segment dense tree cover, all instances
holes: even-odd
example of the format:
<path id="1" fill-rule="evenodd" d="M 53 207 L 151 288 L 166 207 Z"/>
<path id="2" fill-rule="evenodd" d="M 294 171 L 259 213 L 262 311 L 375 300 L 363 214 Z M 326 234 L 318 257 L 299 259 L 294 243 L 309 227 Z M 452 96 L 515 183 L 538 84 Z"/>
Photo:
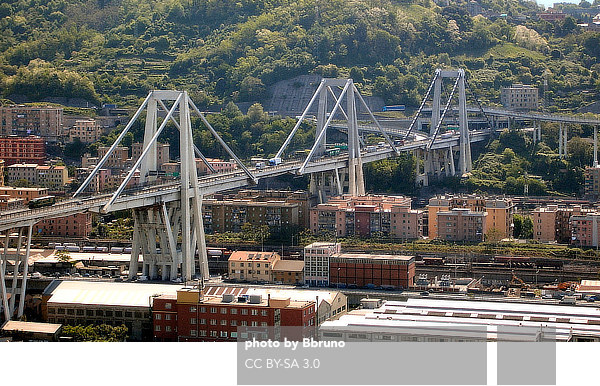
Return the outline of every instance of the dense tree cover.
<path id="1" fill-rule="evenodd" d="M 296 123 L 295 118 L 269 117 L 264 111 L 260 104 L 255 103 L 248 109 L 247 114 L 243 114 L 234 103 L 230 102 L 223 109 L 222 114 L 207 114 L 206 118 L 236 155 L 243 159 L 248 160 L 252 157 L 273 157 L 277 152 Z M 192 117 L 192 127 L 194 142 L 206 157 L 231 158 L 200 119 Z M 315 127 L 305 120 L 300 126 L 292 139 L 285 155 L 287 157 L 295 157 L 295 151 L 310 148 L 314 139 Z M 179 142 L 179 131 L 170 123 L 161 136 L 160 140 L 171 144 L 171 158 L 176 159 L 180 155 L 176 153 Z M 142 117 L 125 137 L 122 144 L 129 147 L 134 141 L 143 142 L 144 120 Z M 113 144 L 121 130 L 116 130 L 103 137 L 97 142 L 79 150 L 80 152 L 89 151 L 96 153 L 98 146 Z"/>
<path id="2" fill-rule="evenodd" d="M 416 160 L 411 154 L 403 153 L 397 158 L 391 159 L 387 159 L 367 164 L 364 166 L 364 170 L 366 189 L 372 192 L 379 193 L 391 193 L 412 194 L 415 192 Z"/>
<path id="3" fill-rule="evenodd" d="M 543 129 L 542 142 L 533 143 L 531 136 L 522 131 L 515 130 L 505 131 L 496 139 L 490 142 L 485 149 L 474 162 L 474 168 L 471 176 L 462 182 L 468 190 L 521 195 L 525 194 L 526 185 L 528 195 L 543 195 L 553 192 L 572 194 L 581 193 L 584 178 L 583 173 L 586 166 L 591 164 L 593 156 L 593 150 L 591 144 L 581 138 L 591 136 L 591 128 L 572 128 L 569 135 L 576 135 L 568 141 L 567 150 L 567 157 L 561 159 L 558 155 L 558 127 L 548 123 Z"/>
<path id="4" fill-rule="evenodd" d="M 128 330 L 126 326 L 112 326 L 104 324 L 100 325 L 90 325 L 86 326 L 78 325 L 74 326 L 64 325 L 62 331 L 61 336 L 66 337 L 71 337 L 76 342 L 124 342 L 128 337 Z"/>
<path id="5" fill-rule="evenodd" d="M 151 88 L 182 88 L 194 93 L 195 100 L 203 106 L 231 101 L 260 101 L 265 98 L 267 87 L 279 80 L 307 73 L 317 73 L 327 76 L 353 76 L 363 91 L 381 96 L 388 102 L 416 105 L 422 96 L 436 67 L 463 67 L 468 70 L 472 88 L 487 103 L 498 103 L 499 87 L 515 82 L 542 84 L 545 78 L 549 83 L 546 98 L 553 109 L 569 109 L 593 99 L 597 92 L 600 53 L 599 48 L 600 34 L 581 31 L 572 18 L 554 24 L 532 18 L 520 23 L 516 16 L 533 16 L 539 9 L 535 3 L 512 0 L 480 0 L 485 9 L 509 15 L 491 20 L 479 16 L 471 17 L 460 2 L 443 8 L 428 0 L 373 0 L 369 1 L 265 0 L 220 1 L 215 0 L 13 0 L 0 3 L 0 79 L 4 96 L 19 93 L 35 101 L 48 96 L 81 97 L 93 102 L 118 101 L 133 105 Z"/>

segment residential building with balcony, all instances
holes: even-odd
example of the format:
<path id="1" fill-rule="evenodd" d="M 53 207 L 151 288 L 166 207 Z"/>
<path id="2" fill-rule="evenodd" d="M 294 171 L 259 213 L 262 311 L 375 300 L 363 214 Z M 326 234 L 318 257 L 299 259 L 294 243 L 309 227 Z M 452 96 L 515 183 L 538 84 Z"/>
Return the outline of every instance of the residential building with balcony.
<path id="1" fill-rule="evenodd" d="M 486 224 L 487 212 L 474 212 L 469 209 L 464 208 L 455 208 L 449 211 L 441 211 L 437 212 L 438 236 L 439 240 L 466 242 L 480 242 L 484 241 L 488 230 Z"/>
<path id="2" fill-rule="evenodd" d="M 274 201 L 257 202 L 249 200 L 225 200 L 207 199 L 203 201 L 203 216 L 206 233 L 241 232 L 243 225 L 247 223 L 256 226 L 268 225 L 272 232 L 287 231 L 291 231 L 299 227 L 299 205 L 294 203 L 288 203 L 284 201 Z"/>
<path id="3" fill-rule="evenodd" d="M 34 225 L 33 231 L 33 235 L 48 236 L 79 237 L 83 238 L 88 237 L 92 230 L 92 213 L 86 212 L 58 218 L 44 219 Z"/>
<path id="4" fill-rule="evenodd" d="M 6 166 L 18 163 L 43 164 L 46 158 L 46 151 L 44 139 L 38 136 L 18 137 L 20 136 L 10 135 L 12 136 L 0 137 L 0 159 L 4 160 Z"/>
<path id="5" fill-rule="evenodd" d="M 73 142 L 77 140 L 83 143 L 89 144 L 97 141 L 103 135 L 103 131 L 97 120 L 89 118 L 91 119 L 82 119 L 76 120 L 74 125 L 70 128 L 68 134 L 69 142 Z"/>
<path id="6" fill-rule="evenodd" d="M 49 106 L 43 107 L 19 105 L 5 106 L 0 107 L 0 135 L 16 135 L 23 136 L 36 135 L 44 138 L 44 140 L 51 142 L 55 142 L 61 139 L 63 124 L 63 109 L 58 107 L 53 107 Z"/>
<path id="7" fill-rule="evenodd" d="M 357 236 L 366 237 L 379 235 L 401 239 L 417 239 L 422 237 L 423 233 L 422 211 L 411 210 L 411 199 L 400 196 L 384 196 L 380 195 L 354 196 L 346 196 L 332 197 L 327 203 L 318 205 L 310 209 L 310 228 L 313 233 L 330 233 L 339 237 L 350 236 Z"/>
<path id="8" fill-rule="evenodd" d="M 485 228 L 486 232 L 492 229 L 502 238 L 508 238 L 512 237 L 514 205 L 513 201 L 510 197 L 496 196 L 462 195 L 439 195 L 429 200 L 428 211 L 428 233 L 430 239 L 439 238 L 438 211 L 450 211 L 456 208 L 469 209 L 473 212 L 487 212 Z"/>

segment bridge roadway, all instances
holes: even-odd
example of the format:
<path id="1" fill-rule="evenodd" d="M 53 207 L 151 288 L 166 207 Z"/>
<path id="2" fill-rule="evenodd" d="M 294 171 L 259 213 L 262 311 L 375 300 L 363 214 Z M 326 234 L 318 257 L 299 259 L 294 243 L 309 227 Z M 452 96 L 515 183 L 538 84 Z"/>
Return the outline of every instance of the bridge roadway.
<path id="1" fill-rule="evenodd" d="M 507 117 L 519 119 L 521 120 L 536 121 L 557 122 L 571 124 L 583 124 L 596 126 L 600 126 L 600 120 L 598 119 L 588 118 L 580 116 L 573 116 L 544 113 L 530 112 L 523 112 L 507 110 L 495 108 L 483 108 L 483 110 L 486 115 Z M 480 113 L 480 109 L 476 107 L 468 107 L 467 109 L 468 113 Z M 422 112 L 431 112 L 431 108 L 424 108 Z M 457 107 L 453 107 L 452 110 L 457 112 Z"/>
<path id="2" fill-rule="evenodd" d="M 100 212 L 102 208 L 108 201 L 113 194 L 99 194 L 92 196 L 84 196 L 59 202 L 51 206 L 32 209 L 26 208 L 0 212 L 0 231 L 15 228 L 28 226 L 44 219 L 67 216 L 87 211 Z M 180 187 L 179 183 L 174 182 L 125 190 L 114 203 L 111 210 L 115 211 L 155 205 L 165 202 L 179 200 Z M 251 184 L 246 173 L 238 172 L 213 174 L 199 178 L 201 194 L 205 195 L 227 190 L 239 188 Z M 271 166 L 259 169 L 249 168 L 253 175 L 259 179 L 277 176 L 289 173 L 296 174 L 304 160 L 290 160 L 276 166 Z M 322 157 L 309 162 L 305 169 L 305 173 L 330 171 L 347 167 L 347 154 L 343 154 L 333 157 Z M 395 156 L 393 149 L 388 145 L 370 152 L 364 151 L 362 156 L 364 164 Z M 459 134 L 448 138 L 438 138 L 431 149 L 449 148 L 449 146 L 458 147 Z M 426 138 L 406 143 L 396 148 L 401 151 L 409 151 L 425 147 L 430 140 Z M 472 143 L 486 139 L 489 133 L 485 131 L 475 131 L 471 133 Z"/>

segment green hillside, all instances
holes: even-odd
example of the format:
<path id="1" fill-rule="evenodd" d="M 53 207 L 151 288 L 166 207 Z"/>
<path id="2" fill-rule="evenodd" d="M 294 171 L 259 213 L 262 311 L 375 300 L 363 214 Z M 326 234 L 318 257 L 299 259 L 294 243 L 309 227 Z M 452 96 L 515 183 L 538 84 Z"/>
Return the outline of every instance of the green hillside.
<path id="1" fill-rule="evenodd" d="M 571 17 L 556 25 L 536 20 L 516 21 L 535 15 L 539 10 L 535 3 L 489 0 L 479 2 L 489 11 L 507 15 L 488 18 L 469 16 L 461 2 L 442 8 L 431 1 L 253 0 L 230 1 L 226 0 L 49 0 L 9 0 L 0 4 L 0 75 L 3 96 L 22 94 L 34 101 L 50 96 L 82 97 L 94 102 L 117 102 L 132 105 L 151 88 L 181 88 L 192 92 L 195 99 L 204 105 L 219 104 L 229 101 L 256 101 L 264 98 L 266 87 L 279 80 L 307 73 L 317 73 L 327 76 L 352 76 L 361 86 L 361 90 L 383 97 L 386 102 L 414 105 L 420 100 L 436 67 L 463 67 L 469 70 L 472 86 L 484 101 L 497 104 L 499 87 L 516 82 L 542 84 L 543 76 L 549 80 L 548 98 L 556 110 L 571 109 L 596 98 L 599 84 L 600 34 L 581 32 Z"/>

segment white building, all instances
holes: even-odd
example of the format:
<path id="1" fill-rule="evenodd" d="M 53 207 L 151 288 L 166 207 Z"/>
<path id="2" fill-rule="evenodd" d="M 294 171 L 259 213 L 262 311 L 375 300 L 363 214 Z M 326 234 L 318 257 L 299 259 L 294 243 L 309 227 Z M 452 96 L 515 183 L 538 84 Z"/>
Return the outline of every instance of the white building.
<path id="1" fill-rule="evenodd" d="M 537 302 L 531 303 L 425 299 L 410 298 L 406 302 L 388 301 L 377 309 L 360 309 L 341 316 L 338 320 L 328 321 L 321 325 L 320 332 L 322 340 L 369 341 L 515 341 L 600 341 L 600 311 L 597 307 L 556 305 Z"/>
<path id="2" fill-rule="evenodd" d="M 321 242 L 316 242 L 309 245 L 304 248 L 304 277 L 305 283 L 314 286 L 329 286 L 329 262 L 332 256 L 341 252 L 341 243 Z"/>

